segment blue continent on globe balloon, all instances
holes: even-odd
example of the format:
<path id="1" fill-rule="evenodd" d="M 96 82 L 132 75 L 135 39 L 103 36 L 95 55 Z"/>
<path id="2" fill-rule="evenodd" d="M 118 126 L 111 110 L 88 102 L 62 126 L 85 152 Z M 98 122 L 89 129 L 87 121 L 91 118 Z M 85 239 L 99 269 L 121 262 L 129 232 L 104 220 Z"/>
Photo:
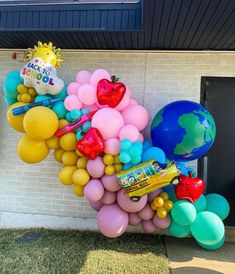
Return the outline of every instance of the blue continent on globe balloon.
<path id="1" fill-rule="evenodd" d="M 214 120 L 210 113 L 203 107 L 195 102 L 187 101 L 178 101 L 167 105 L 159 111 L 152 122 L 151 133 L 152 140 L 154 145 L 163 149 L 169 159 L 179 161 L 190 161 L 199 158 L 208 152 L 214 141 L 216 132 L 216 128 Z"/>

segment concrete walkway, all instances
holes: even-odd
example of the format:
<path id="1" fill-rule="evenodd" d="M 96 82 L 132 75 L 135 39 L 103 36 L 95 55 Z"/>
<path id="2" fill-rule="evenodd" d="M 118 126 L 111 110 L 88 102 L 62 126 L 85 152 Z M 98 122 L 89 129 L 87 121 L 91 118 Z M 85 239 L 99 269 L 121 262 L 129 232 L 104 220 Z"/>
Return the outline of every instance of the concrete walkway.
<path id="1" fill-rule="evenodd" d="M 235 243 L 225 243 L 223 247 L 216 251 L 211 251 L 205 250 L 198 246 L 193 239 L 179 239 L 167 237 L 165 240 L 168 256 L 170 262 L 170 266 L 173 274 L 216 274 L 220 273 L 227 274 L 235 274 Z"/>

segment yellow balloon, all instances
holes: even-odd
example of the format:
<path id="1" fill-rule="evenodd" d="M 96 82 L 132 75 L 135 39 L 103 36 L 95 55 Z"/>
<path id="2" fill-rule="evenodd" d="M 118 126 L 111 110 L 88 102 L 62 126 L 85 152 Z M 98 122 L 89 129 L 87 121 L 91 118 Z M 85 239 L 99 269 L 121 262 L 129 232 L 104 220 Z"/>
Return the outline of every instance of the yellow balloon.
<path id="1" fill-rule="evenodd" d="M 69 185 L 73 184 L 73 180 L 72 178 L 73 174 L 77 168 L 76 166 L 67 166 L 63 167 L 60 171 L 59 176 L 61 183 L 66 184 L 64 185 Z"/>
<path id="2" fill-rule="evenodd" d="M 166 202 L 165 200 L 164 207 L 167 211 L 170 211 L 173 207 L 173 202 L 169 200 L 167 200 Z"/>
<path id="3" fill-rule="evenodd" d="M 14 116 L 12 113 L 12 109 L 19 107 L 21 107 L 27 105 L 27 104 L 22 102 L 19 102 L 15 103 L 8 108 L 7 115 L 7 120 L 10 126 L 14 129 L 20 132 L 25 132 L 23 125 L 23 121 L 25 114 Z"/>
<path id="4" fill-rule="evenodd" d="M 103 161 L 105 165 L 113 165 L 114 163 L 114 157 L 112 155 L 108 154 L 107 154 L 103 157 Z"/>
<path id="5" fill-rule="evenodd" d="M 68 133 L 67 133 L 60 138 L 60 144 L 63 149 L 69 151 L 75 150 L 76 148 L 76 137 L 75 133 L 71 132 L 70 132 Z"/>
<path id="6" fill-rule="evenodd" d="M 24 84 L 21 84 L 17 86 L 17 91 L 21 94 L 23 94 L 28 93 L 28 89 L 25 85 L 24 87 Z"/>
<path id="7" fill-rule="evenodd" d="M 82 197 L 84 196 L 84 188 L 82 186 L 78 185 L 74 185 L 74 192 L 77 196 Z"/>
<path id="8" fill-rule="evenodd" d="M 76 165 L 78 158 L 78 157 L 75 151 L 65 151 L 62 156 L 62 163 L 67 166 Z"/>
<path id="9" fill-rule="evenodd" d="M 46 158 L 48 154 L 50 149 L 49 148 L 47 145 L 45 140 L 40 140 L 34 139 L 29 136 L 25 134 L 19 141 L 17 151 L 18 149 L 18 154 L 21 159 L 22 160 L 27 163 L 36 163 L 41 161 Z"/>
<path id="10" fill-rule="evenodd" d="M 158 208 L 158 206 L 157 208 L 154 202 L 154 200 L 153 202 L 152 200 L 151 205 L 152 210 L 156 211 Z"/>
<path id="11" fill-rule="evenodd" d="M 155 198 L 154 201 L 155 206 L 159 208 L 163 206 L 164 204 L 164 200 L 161 198 L 163 197 L 159 197 L 159 196 Z"/>
<path id="12" fill-rule="evenodd" d="M 114 163 L 116 164 L 120 164 L 121 163 L 119 157 L 119 155 L 115 155 L 117 156 L 114 156 Z"/>
<path id="13" fill-rule="evenodd" d="M 21 96 L 21 101 L 25 103 L 30 103 L 32 99 L 31 95 L 27 93 L 23 94 Z"/>
<path id="14" fill-rule="evenodd" d="M 109 175 L 113 175 L 115 171 L 115 170 L 114 166 L 110 165 L 109 165 L 105 167 L 105 174 L 111 176 Z"/>
<path id="15" fill-rule="evenodd" d="M 79 168 L 86 169 L 88 160 L 88 158 L 82 157 L 78 159 L 77 162 L 77 167 Z"/>
<path id="16" fill-rule="evenodd" d="M 87 184 L 90 179 L 90 176 L 88 172 L 84 169 L 77 169 L 73 174 L 72 179 L 73 177 L 73 183 L 77 185 L 83 186 Z"/>
<path id="17" fill-rule="evenodd" d="M 62 163 L 62 156 L 64 152 L 64 150 L 62 149 L 55 149 L 54 154 L 54 156 L 55 160 Z"/>
<path id="18" fill-rule="evenodd" d="M 36 90 L 34 88 L 30 88 L 29 87 L 28 92 L 31 96 L 35 97 L 37 94 Z"/>
<path id="19" fill-rule="evenodd" d="M 167 192 L 162 192 L 159 196 L 165 201 L 169 200 L 169 196 Z"/>
<path id="20" fill-rule="evenodd" d="M 50 109 L 46 107 L 42 106 L 38 106 L 29 110 L 25 115 L 23 122 L 23 125 L 25 130 L 27 134 L 33 138 L 37 139 L 42 140 L 48 139 L 53 136 L 56 131 L 58 127 L 58 119 L 55 113 Z"/>
<path id="21" fill-rule="evenodd" d="M 65 119 L 60 119 L 59 122 L 59 127 L 58 125 L 59 129 L 60 129 L 64 127 L 66 125 L 70 123 Z"/>
<path id="22" fill-rule="evenodd" d="M 161 207 L 157 209 L 157 213 L 156 213 L 158 217 L 163 219 L 167 217 L 167 212 L 165 208 Z"/>
<path id="23" fill-rule="evenodd" d="M 122 164 L 116 164 L 114 165 L 115 171 L 115 173 L 118 173 L 123 170 L 123 168 Z"/>
<path id="24" fill-rule="evenodd" d="M 60 139 L 58 137 L 54 136 L 46 140 L 47 144 L 48 145 L 50 149 L 59 149 L 60 147 Z"/>
<path id="25" fill-rule="evenodd" d="M 76 148 L 76 152 L 79 157 L 85 158 L 85 156 L 77 149 Z"/>

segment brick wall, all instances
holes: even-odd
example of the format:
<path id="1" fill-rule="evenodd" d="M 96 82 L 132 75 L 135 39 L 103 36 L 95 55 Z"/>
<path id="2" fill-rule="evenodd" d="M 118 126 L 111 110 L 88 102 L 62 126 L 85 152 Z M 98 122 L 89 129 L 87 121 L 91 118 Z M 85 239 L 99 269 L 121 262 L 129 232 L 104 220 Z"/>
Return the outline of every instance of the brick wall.
<path id="1" fill-rule="evenodd" d="M 133 96 L 140 103 L 144 104 L 149 111 L 151 118 L 161 107 L 170 102 L 181 99 L 200 100 L 200 76 L 235 76 L 235 53 L 215 53 L 197 52 L 193 53 L 187 52 L 172 53 L 161 52 L 157 53 L 153 52 L 114 52 L 110 51 L 106 52 L 78 52 L 72 52 L 66 51 L 63 55 L 64 62 L 59 71 L 60 76 L 68 83 L 74 79 L 77 71 L 83 69 L 94 70 L 99 67 L 104 67 L 113 74 L 121 77 L 119 78 L 131 88 Z M 3 92 L 1 88 L 0 96 L 1 102 L 0 110 L 2 119 L 0 119 L 0 211 L 2 218 L 2 224 L 4 214 L 10 213 L 12 217 L 12 226 L 18 225 L 14 222 L 16 214 L 37 214 L 41 215 L 75 217 L 93 219 L 95 218 L 95 213 L 84 199 L 78 198 L 73 194 L 71 187 L 62 185 L 58 179 L 58 174 L 60 167 L 51 154 L 46 160 L 41 163 L 33 165 L 25 164 L 19 160 L 16 151 L 17 143 L 20 135 L 11 129 L 8 125 L 5 117 L 6 109 L 3 98 Z M 2 86 L 5 77 L 8 72 L 22 67 L 23 63 L 11 59 L 12 51 L 0 51 L 0 85 Z M 34 225 L 28 219 L 28 226 Z"/>

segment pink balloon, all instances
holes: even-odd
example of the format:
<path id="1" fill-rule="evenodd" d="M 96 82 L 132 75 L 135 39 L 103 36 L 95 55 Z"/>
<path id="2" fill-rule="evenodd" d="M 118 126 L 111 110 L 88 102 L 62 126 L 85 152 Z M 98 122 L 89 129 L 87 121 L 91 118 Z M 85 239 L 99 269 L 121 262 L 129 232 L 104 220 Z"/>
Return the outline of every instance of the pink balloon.
<path id="1" fill-rule="evenodd" d="M 105 140 L 114 137 L 118 137 L 118 134 L 121 128 L 122 126 L 123 128 L 124 122 L 122 116 L 117 110 L 110 108 L 105 108 L 98 110 L 93 117 L 91 122 L 92 126 L 99 129 L 102 135 Z"/>
<path id="2" fill-rule="evenodd" d="M 80 84 L 77 83 L 77 82 L 73 82 L 69 84 L 67 88 L 67 93 L 68 95 L 72 95 L 75 94 L 76 96 L 79 86 L 80 88 Z"/>
<path id="3" fill-rule="evenodd" d="M 137 141 L 141 143 L 143 143 L 144 139 L 144 137 L 142 133 L 140 131 L 139 134 Z"/>
<path id="4" fill-rule="evenodd" d="M 110 138 L 105 141 L 105 147 L 104 151 L 106 154 L 117 155 L 120 153 L 120 140 L 117 138 Z"/>
<path id="5" fill-rule="evenodd" d="M 162 191 L 161 189 L 158 189 L 153 192 L 149 194 L 148 195 L 148 202 L 152 203 L 151 202 L 155 199 L 154 198 L 159 195 Z"/>
<path id="6" fill-rule="evenodd" d="M 131 105 L 124 109 L 122 113 L 125 125 L 126 124 L 131 124 L 137 127 L 138 130 L 143 130 L 147 125 L 149 120 L 149 116 L 147 111 L 143 106 L 139 105 Z"/>
<path id="7" fill-rule="evenodd" d="M 164 229 L 168 228 L 171 222 L 171 220 L 169 216 L 168 216 L 165 218 L 159 218 L 156 214 L 153 218 L 153 222 L 156 227 L 160 229 Z"/>
<path id="8" fill-rule="evenodd" d="M 98 108 L 96 104 L 90 105 L 83 104 L 82 108 L 86 108 L 90 110 L 90 111 L 94 111 L 99 109 Z"/>
<path id="9" fill-rule="evenodd" d="M 101 200 L 99 200 L 95 202 L 90 202 L 91 207 L 96 211 L 99 211 L 102 206 L 104 205 Z"/>
<path id="10" fill-rule="evenodd" d="M 130 99 L 129 94 L 128 96 L 127 91 L 124 95 L 124 96 L 121 101 L 115 108 L 116 109 L 120 111 L 121 111 L 129 105 Z"/>
<path id="11" fill-rule="evenodd" d="M 77 94 L 81 102 L 88 105 L 92 105 L 96 103 L 97 102 L 96 89 L 97 88 L 90 84 L 84 84 L 79 87 Z"/>
<path id="12" fill-rule="evenodd" d="M 140 224 L 142 220 L 138 215 L 137 213 L 130 213 L 128 214 L 129 216 L 129 225 L 135 226 L 136 225 Z"/>
<path id="13" fill-rule="evenodd" d="M 64 102 L 64 107 L 65 105 L 66 110 L 70 111 L 74 109 L 81 109 L 82 105 L 82 104 L 76 95 L 71 95 L 67 96 Z"/>
<path id="14" fill-rule="evenodd" d="M 93 160 L 88 160 L 87 165 L 87 169 L 88 173 L 92 176 L 91 177 L 95 178 L 99 178 L 103 176 L 104 174 L 105 166 L 103 162 L 101 157 L 97 156 L 99 157 L 97 157 Z"/>
<path id="15" fill-rule="evenodd" d="M 115 192 L 105 191 L 103 196 L 101 200 L 104 204 L 113 204 L 116 200 L 116 194 Z"/>
<path id="16" fill-rule="evenodd" d="M 102 198 L 104 193 L 104 189 L 102 183 L 99 181 L 101 180 L 93 179 L 91 180 L 90 180 L 84 188 L 84 194 L 85 198 L 91 202 L 96 202 Z"/>
<path id="17" fill-rule="evenodd" d="M 153 218 L 154 214 L 154 212 L 151 208 L 149 204 L 147 203 L 144 208 L 140 211 L 138 212 L 138 216 L 144 220 L 147 221 Z"/>
<path id="18" fill-rule="evenodd" d="M 76 76 L 76 80 L 79 84 L 83 85 L 84 84 L 90 83 L 91 74 L 92 73 L 86 70 L 81 70 L 83 71 L 78 72 Z"/>
<path id="19" fill-rule="evenodd" d="M 144 196 L 140 198 L 141 199 L 137 202 L 134 202 L 125 194 L 123 189 L 122 189 L 118 191 L 117 197 L 117 201 L 120 207 L 124 210 L 128 212 L 137 212 L 144 208 L 147 202 L 147 195 Z"/>
<path id="20" fill-rule="evenodd" d="M 99 104 L 99 102 L 97 100 L 96 104 L 99 109 L 105 108 L 109 108 L 109 106 L 107 105 L 103 105 Z"/>
<path id="21" fill-rule="evenodd" d="M 157 229 L 156 227 L 151 220 L 149 221 L 144 221 L 141 223 L 143 228 L 145 231 L 145 232 L 150 233 L 154 233 Z"/>
<path id="22" fill-rule="evenodd" d="M 92 74 L 90 79 L 90 83 L 96 87 L 98 82 L 103 79 L 106 79 L 111 80 L 110 74 L 104 69 L 99 69 L 95 70 Z"/>
<path id="23" fill-rule="evenodd" d="M 130 99 L 130 104 L 129 102 L 130 107 L 132 105 L 138 105 L 138 102 L 136 100 L 132 99 Z"/>
<path id="24" fill-rule="evenodd" d="M 132 142 L 138 141 L 137 140 L 139 136 L 139 132 L 137 128 L 135 126 L 131 125 L 126 125 L 124 126 L 120 129 L 119 136 L 119 138 L 121 141 L 125 139 L 129 139 Z"/>
<path id="25" fill-rule="evenodd" d="M 104 236 L 111 238 L 115 238 L 123 234 L 127 228 L 128 226 L 128 214 L 125 212 L 115 203 L 116 204 L 108 205 L 104 205 L 100 210 L 97 215 L 97 224 L 99 229 Z"/>
<path id="26" fill-rule="evenodd" d="M 105 189 L 112 192 L 115 192 L 121 189 L 121 187 L 119 183 L 118 182 L 117 176 L 114 174 L 110 176 L 108 175 L 104 175 L 101 179 L 101 181 Z"/>

